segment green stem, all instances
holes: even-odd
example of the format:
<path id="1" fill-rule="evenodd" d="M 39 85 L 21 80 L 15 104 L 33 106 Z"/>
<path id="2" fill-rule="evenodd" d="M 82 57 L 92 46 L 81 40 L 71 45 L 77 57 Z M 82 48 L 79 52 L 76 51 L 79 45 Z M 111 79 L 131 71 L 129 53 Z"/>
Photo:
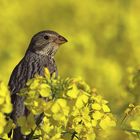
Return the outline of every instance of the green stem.
<path id="1" fill-rule="evenodd" d="M 122 130 L 130 132 L 140 133 L 140 130 L 131 129 L 123 128 Z"/>
<path id="2" fill-rule="evenodd" d="M 37 118 L 36 123 L 36 127 L 30 134 L 28 138 L 28 140 L 33 140 L 33 136 L 36 130 L 42 121 L 44 117 L 44 113 L 45 112 L 41 113 L 39 117 Z"/>
<path id="3" fill-rule="evenodd" d="M 129 112 L 129 113 L 125 115 L 123 119 L 121 120 L 120 125 L 122 126 L 125 122 L 129 116 L 129 115 L 133 110 L 135 108 L 132 108 Z"/>

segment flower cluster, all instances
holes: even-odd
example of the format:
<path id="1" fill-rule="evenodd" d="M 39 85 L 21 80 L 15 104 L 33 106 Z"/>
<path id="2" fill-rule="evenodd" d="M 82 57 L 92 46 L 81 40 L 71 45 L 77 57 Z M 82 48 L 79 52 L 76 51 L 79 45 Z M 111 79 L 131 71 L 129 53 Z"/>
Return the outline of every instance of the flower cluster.
<path id="1" fill-rule="evenodd" d="M 96 138 L 96 129 L 100 130 L 104 130 L 116 126 L 116 122 L 114 116 L 110 113 L 110 109 L 108 106 L 108 101 L 104 100 L 101 95 L 98 95 L 95 90 L 90 88 L 84 81 L 78 78 L 70 79 L 69 78 L 63 79 L 59 77 L 55 79 L 55 75 L 50 78 L 49 72 L 46 72 L 46 76 L 42 77 L 37 75 L 32 79 L 27 82 L 27 87 L 21 90 L 21 95 L 25 97 L 25 103 L 26 107 L 31 111 L 30 115 L 26 118 L 23 116 L 18 119 L 18 123 L 21 128 L 23 135 L 27 135 L 34 131 L 33 137 L 36 137 L 37 135 L 40 136 L 40 139 L 53 140 L 59 139 L 64 140 L 76 139 L 76 138 L 80 139 L 93 140 Z M 37 125 L 35 123 L 38 119 L 41 113 L 44 113 L 41 123 Z M 27 121 L 31 119 L 33 121 Z"/>
<path id="2" fill-rule="evenodd" d="M 8 89 L 4 84 L 3 82 L 0 82 L 0 137 L 5 137 L 5 136 L 7 132 L 8 126 L 6 130 L 6 127 L 8 124 L 6 120 L 6 118 L 5 114 L 7 114 L 11 112 L 12 110 L 12 106 L 10 98 L 10 95 Z"/>

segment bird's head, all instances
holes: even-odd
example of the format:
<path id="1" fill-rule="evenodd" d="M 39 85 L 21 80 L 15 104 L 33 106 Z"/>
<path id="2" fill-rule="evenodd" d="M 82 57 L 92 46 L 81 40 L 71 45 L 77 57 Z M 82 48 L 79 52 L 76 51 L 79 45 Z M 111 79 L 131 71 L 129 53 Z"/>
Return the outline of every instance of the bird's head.
<path id="1" fill-rule="evenodd" d="M 61 45 L 67 42 L 67 39 L 62 36 L 56 32 L 49 30 L 45 30 L 47 31 L 42 31 L 34 35 L 31 40 L 28 50 L 29 50 L 42 55 L 48 55 L 53 57 L 60 45 Z"/>

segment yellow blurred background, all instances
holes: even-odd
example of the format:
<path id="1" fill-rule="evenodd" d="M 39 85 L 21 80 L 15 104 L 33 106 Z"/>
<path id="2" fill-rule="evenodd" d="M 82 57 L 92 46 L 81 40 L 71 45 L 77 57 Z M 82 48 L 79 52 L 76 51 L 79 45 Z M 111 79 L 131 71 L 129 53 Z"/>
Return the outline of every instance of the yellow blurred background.
<path id="1" fill-rule="evenodd" d="M 0 79 L 6 83 L 7 83 L 11 72 L 15 66 L 23 56 L 32 36 L 39 31 L 49 29 L 56 31 L 66 37 L 70 41 L 63 46 L 62 46 L 56 55 L 56 62 L 58 67 L 59 75 L 62 77 L 81 77 L 93 87 L 94 87 L 110 102 L 110 106 L 116 113 L 120 113 L 127 104 L 131 102 L 135 102 L 135 95 L 128 92 L 127 87 L 132 74 L 139 68 L 140 62 L 140 0 L 82 0 L 58 0 L 54 1 L 48 0 L 43 0 L 39 1 L 35 0 L 1 0 L 0 3 Z"/>

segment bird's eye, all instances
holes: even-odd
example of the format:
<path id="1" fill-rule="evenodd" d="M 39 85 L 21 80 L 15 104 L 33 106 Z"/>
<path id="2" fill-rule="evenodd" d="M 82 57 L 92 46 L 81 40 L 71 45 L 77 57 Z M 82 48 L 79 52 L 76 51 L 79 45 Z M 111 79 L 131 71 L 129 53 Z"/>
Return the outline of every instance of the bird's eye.
<path id="1" fill-rule="evenodd" d="M 45 34 L 44 39 L 48 40 L 50 38 L 48 37 L 50 36 L 46 35 Z"/>

